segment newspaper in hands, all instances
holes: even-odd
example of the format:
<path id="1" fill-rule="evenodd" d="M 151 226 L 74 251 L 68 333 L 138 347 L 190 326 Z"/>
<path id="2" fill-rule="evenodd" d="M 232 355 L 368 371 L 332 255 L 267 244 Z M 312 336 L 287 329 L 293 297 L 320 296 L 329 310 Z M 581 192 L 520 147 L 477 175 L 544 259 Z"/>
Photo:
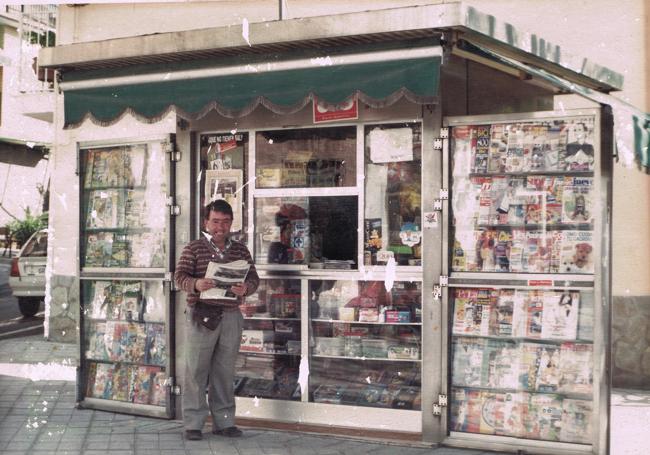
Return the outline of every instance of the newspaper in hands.
<path id="1" fill-rule="evenodd" d="M 213 280 L 215 287 L 201 292 L 199 298 L 204 299 L 235 300 L 238 298 L 230 289 L 233 285 L 244 282 L 250 268 L 250 264 L 244 260 L 239 260 L 228 263 L 223 263 L 209 262 L 206 272 L 205 278 Z"/>

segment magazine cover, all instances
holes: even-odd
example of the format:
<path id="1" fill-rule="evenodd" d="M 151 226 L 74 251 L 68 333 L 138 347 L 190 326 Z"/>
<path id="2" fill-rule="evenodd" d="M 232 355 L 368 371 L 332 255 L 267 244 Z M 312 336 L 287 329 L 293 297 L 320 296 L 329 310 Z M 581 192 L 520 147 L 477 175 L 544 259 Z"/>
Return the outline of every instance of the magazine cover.
<path id="1" fill-rule="evenodd" d="M 509 189 L 509 177 L 505 176 L 493 176 L 491 183 L 491 204 L 488 221 L 491 225 L 498 224 L 508 224 L 508 214 L 510 207 L 510 199 L 508 195 Z"/>
<path id="2" fill-rule="evenodd" d="M 492 177 L 481 177 L 473 178 L 472 182 L 474 186 L 478 191 L 478 205 L 477 220 L 478 224 L 488 224 L 494 216 L 493 209 Z"/>
<path id="3" fill-rule="evenodd" d="M 93 281 L 91 289 L 91 300 L 87 308 L 84 313 L 87 317 L 94 319 L 107 319 L 107 307 L 111 292 L 111 281 Z"/>
<path id="4" fill-rule="evenodd" d="M 147 144 L 130 145 L 124 153 L 125 180 L 125 184 L 130 187 L 138 187 L 146 185 L 146 178 Z"/>
<path id="5" fill-rule="evenodd" d="M 545 156 L 545 145 L 547 138 L 547 132 L 548 126 L 543 123 L 535 123 L 530 126 L 530 129 L 532 137 L 532 146 L 530 156 L 530 162 L 529 171 L 543 171 L 546 169 Z"/>
<path id="6" fill-rule="evenodd" d="M 107 172 L 108 170 L 108 165 L 107 161 L 109 152 L 100 149 L 87 152 L 89 158 L 87 163 L 85 188 L 94 188 L 107 186 L 108 178 Z"/>
<path id="7" fill-rule="evenodd" d="M 564 159 L 566 155 L 567 132 L 563 121 L 552 121 L 549 125 L 546 135 L 546 139 L 544 147 L 545 157 L 545 170 L 550 171 L 564 171 Z"/>
<path id="8" fill-rule="evenodd" d="M 510 272 L 510 258 L 512 243 L 512 235 L 511 231 L 505 230 L 497 231 L 495 244 L 494 247 L 495 267 L 495 271 L 500 272 Z"/>
<path id="9" fill-rule="evenodd" d="M 549 247 L 550 240 L 552 237 L 549 231 L 526 231 L 526 249 L 524 253 L 525 271 L 529 273 L 548 273 L 550 269 L 551 259 L 551 250 Z"/>
<path id="10" fill-rule="evenodd" d="M 129 266 L 139 268 L 157 268 L 164 267 L 164 237 L 162 231 L 153 231 L 144 233 L 128 235 L 128 240 L 130 247 Z"/>
<path id="11" fill-rule="evenodd" d="M 150 367 L 153 374 L 151 382 L 151 397 L 150 404 L 158 406 L 166 406 L 167 390 L 167 379 L 165 371 L 159 368 Z"/>
<path id="12" fill-rule="evenodd" d="M 382 249 L 382 223 L 381 218 L 368 218 L 364 220 L 364 254 L 370 256 L 368 257 L 364 256 L 364 261 L 365 265 L 369 265 L 376 264 L 376 255 L 378 251 Z"/>
<path id="13" fill-rule="evenodd" d="M 113 241 L 111 251 L 111 256 L 109 264 L 112 267 L 124 267 L 128 266 L 129 261 L 130 247 L 128 236 L 124 234 L 114 233 Z"/>
<path id="14" fill-rule="evenodd" d="M 164 366 L 167 360 L 166 337 L 164 324 L 147 324 L 146 350 L 145 359 L 145 363 L 150 364 Z"/>
<path id="15" fill-rule="evenodd" d="M 527 315 L 527 304 L 529 291 L 525 290 L 514 290 L 513 308 L 512 329 L 512 336 L 517 337 L 526 337 Z"/>
<path id="16" fill-rule="evenodd" d="M 88 234 L 87 237 L 85 256 L 85 261 L 84 265 L 87 267 L 106 267 L 110 265 L 112 255 L 113 233 L 111 232 L 99 232 Z"/>
<path id="17" fill-rule="evenodd" d="M 95 363 L 95 375 L 93 385 L 92 396 L 96 398 L 108 399 L 112 399 L 113 393 L 113 376 L 115 367 L 113 364 L 103 363 Z"/>
<path id="18" fill-rule="evenodd" d="M 502 289 L 498 291 L 497 303 L 494 308 L 495 318 L 491 320 L 492 324 L 490 330 L 490 335 L 499 336 L 513 336 L 513 317 L 515 302 L 515 291 L 510 289 Z"/>
<path id="19" fill-rule="evenodd" d="M 543 291 L 533 290 L 532 291 L 528 291 L 524 301 L 524 306 L 526 314 L 525 336 L 529 338 L 541 338 L 543 318 L 544 295 Z"/>
<path id="20" fill-rule="evenodd" d="M 118 222 L 120 218 L 118 214 L 121 209 L 119 194 L 119 190 L 115 189 L 106 189 L 102 190 L 97 190 L 90 192 L 88 202 L 88 211 L 86 219 L 86 227 L 91 229 L 98 228 L 114 228 L 119 227 Z"/>
<path id="21" fill-rule="evenodd" d="M 154 220 L 149 220 L 147 217 L 147 207 L 145 195 L 145 192 L 141 190 L 127 190 L 126 194 L 124 210 L 124 226 L 131 228 L 146 227 Z"/>
<path id="22" fill-rule="evenodd" d="M 489 434 L 493 435 L 500 431 L 503 425 L 503 407 L 502 394 L 489 391 L 479 391 L 480 409 L 479 433 L 484 434 Z"/>
<path id="23" fill-rule="evenodd" d="M 130 366 L 123 364 L 119 364 L 115 366 L 113 376 L 112 399 L 116 401 L 129 401 L 130 389 L 130 382 L 132 374 L 132 369 Z"/>
<path id="24" fill-rule="evenodd" d="M 484 353 L 487 343 L 485 339 L 454 337 L 452 340 L 452 350 L 453 354 L 452 367 L 452 385 L 461 386 L 479 387 L 483 385 L 482 382 L 484 375 L 483 371 L 488 369 L 484 361 Z"/>
<path id="25" fill-rule="evenodd" d="M 580 293 L 565 291 L 567 292 L 544 291 L 543 318 L 541 338 L 548 339 L 575 340 L 577 335 Z"/>
<path id="26" fill-rule="evenodd" d="M 107 333 L 112 324 L 113 330 L 113 334 L 112 347 L 109 351 L 110 360 L 115 361 L 128 361 L 127 350 L 131 341 L 129 331 L 129 323 L 123 322 L 117 322 L 109 321 L 107 324 Z"/>
<path id="27" fill-rule="evenodd" d="M 455 303 L 453 333 L 458 334 L 485 335 L 489 335 L 490 320 L 494 303 L 489 290 L 483 289 L 478 290 L 474 289 L 457 289 Z"/>
<path id="28" fill-rule="evenodd" d="M 520 347 L 521 353 L 519 368 L 519 384 L 524 390 L 533 391 L 535 390 L 537 382 L 537 375 L 539 368 L 539 362 L 538 360 L 540 351 L 547 345 L 531 342 L 522 342 Z"/>
<path id="29" fill-rule="evenodd" d="M 594 125 L 594 120 L 592 116 L 591 118 L 582 118 L 567 122 L 567 137 L 566 152 L 563 158 L 564 170 L 569 171 L 583 171 L 585 172 L 592 171 L 594 167 L 594 139 L 593 135 Z"/>
<path id="30" fill-rule="evenodd" d="M 527 248 L 527 243 L 526 232 L 522 229 L 514 229 L 511 231 L 512 241 L 510 248 L 509 262 L 510 272 L 516 273 L 525 271 L 525 264 Z"/>
<path id="31" fill-rule="evenodd" d="M 523 125 L 508 125 L 509 130 L 508 135 L 508 140 L 506 152 L 505 172 L 522 172 L 527 170 L 525 167 L 526 163 L 525 148 L 525 138 L 526 134 Z"/>
<path id="32" fill-rule="evenodd" d="M 490 125 L 481 125 L 473 128 L 473 132 L 475 136 L 475 140 L 473 145 L 474 155 L 473 172 L 478 173 L 486 173 L 488 170 L 488 161 L 490 145 Z"/>
<path id="33" fill-rule="evenodd" d="M 592 412 L 593 406 L 591 401 L 565 398 L 563 401 L 560 440 L 566 442 L 589 444 L 592 443 Z"/>
<path id="34" fill-rule="evenodd" d="M 560 361 L 561 376 L 559 383 L 559 391 L 564 393 L 585 394 L 591 395 L 593 391 L 593 344 L 566 342 L 561 344 Z"/>
<path id="35" fill-rule="evenodd" d="M 477 433 L 480 432 L 481 418 L 482 409 L 481 402 L 481 391 L 461 388 L 452 388 L 451 399 L 450 431 Z"/>
<path id="36" fill-rule="evenodd" d="M 152 386 L 152 377 L 158 369 L 146 366 L 132 367 L 132 374 L 129 401 L 139 404 L 149 404 L 151 400 Z"/>
<path id="37" fill-rule="evenodd" d="M 561 396 L 552 394 L 538 394 L 534 393 L 529 395 L 527 406 L 524 419 L 524 432 L 523 437 L 532 439 L 543 440 L 556 441 L 560 440 L 560 436 L 562 425 L 562 400 Z"/>
<path id="38" fill-rule="evenodd" d="M 537 369 L 535 377 L 535 390 L 542 392 L 553 392 L 558 391 L 560 379 L 560 347 L 555 345 L 548 345 L 544 346 L 540 346 L 537 353 Z"/>
<path id="39" fill-rule="evenodd" d="M 104 344 L 109 360 L 115 360 L 119 358 L 119 345 L 114 342 L 117 325 L 122 323 L 115 321 L 109 320 L 106 322 L 105 329 Z"/>
<path id="40" fill-rule="evenodd" d="M 96 322 L 98 323 L 89 324 L 88 331 L 87 342 L 86 357 L 87 359 L 102 360 L 108 360 L 108 353 L 105 345 L 106 323 L 102 322 Z"/>
<path id="41" fill-rule="evenodd" d="M 145 354 L 147 335 L 145 325 L 141 323 L 128 323 L 126 332 L 126 343 L 121 348 L 125 355 L 125 360 L 135 363 L 145 363 Z"/>
<path id="42" fill-rule="evenodd" d="M 486 342 L 484 357 L 487 368 L 483 370 L 484 377 L 481 383 L 487 387 L 501 389 L 517 389 L 519 382 L 519 373 L 518 368 L 520 353 L 520 348 L 518 343 L 512 340 L 495 340 L 491 339 Z"/>
<path id="43" fill-rule="evenodd" d="M 593 186 L 594 182 L 592 177 L 565 177 L 563 184 L 562 207 L 562 222 L 571 224 L 584 223 L 591 223 L 594 217 L 593 208 Z"/>
<path id="44" fill-rule="evenodd" d="M 522 395 L 527 400 L 527 393 L 519 393 L 508 392 L 500 394 L 503 419 L 501 427 L 497 429 L 497 434 L 505 436 L 517 437 L 521 437 L 523 431 L 524 423 L 523 425 L 524 411 L 527 406 L 524 406 Z"/>
<path id="45" fill-rule="evenodd" d="M 593 241 L 593 231 L 562 231 L 562 235 L 560 255 L 560 273 L 594 273 Z"/>
<path id="46" fill-rule="evenodd" d="M 506 159 L 508 140 L 508 130 L 504 124 L 493 124 L 491 127 L 491 132 L 488 165 L 488 171 L 491 173 L 503 173 L 506 169 Z"/>
<path id="47" fill-rule="evenodd" d="M 527 199 L 525 186 L 526 186 L 526 177 L 512 177 L 508 179 L 507 203 L 508 211 L 507 219 L 509 225 L 523 225 L 525 222 Z"/>
<path id="48" fill-rule="evenodd" d="M 165 322 L 166 316 L 165 306 L 166 298 L 163 289 L 162 282 L 146 281 L 143 284 L 144 287 L 143 292 L 143 317 L 142 319 L 147 322 Z"/>

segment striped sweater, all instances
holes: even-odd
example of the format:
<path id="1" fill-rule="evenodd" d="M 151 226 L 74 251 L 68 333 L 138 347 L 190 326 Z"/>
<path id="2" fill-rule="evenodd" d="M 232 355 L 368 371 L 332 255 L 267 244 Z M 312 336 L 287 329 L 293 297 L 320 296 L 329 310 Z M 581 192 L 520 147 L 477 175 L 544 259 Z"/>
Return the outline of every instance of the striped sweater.
<path id="1" fill-rule="evenodd" d="M 174 275 L 175 281 L 178 287 L 187 293 L 187 307 L 193 307 L 199 299 L 199 294 L 195 288 L 196 279 L 204 277 L 209 262 L 227 263 L 238 260 L 245 260 L 252 265 L 245 280 L 248 286 L 247 296 L 254 293 L 259 285 L 259 278 L 247 247 L 243 243 L 230 240 L 227 245 L 224 256 L 220 258 L 205 237 L 201 236 L 198 240 L 191 241 L 183 250 Z M 203 301 L 209 304 L 220 305 L 227 311 L 234 311 L 242 301 L 218 300 L 208 299 Z"/>

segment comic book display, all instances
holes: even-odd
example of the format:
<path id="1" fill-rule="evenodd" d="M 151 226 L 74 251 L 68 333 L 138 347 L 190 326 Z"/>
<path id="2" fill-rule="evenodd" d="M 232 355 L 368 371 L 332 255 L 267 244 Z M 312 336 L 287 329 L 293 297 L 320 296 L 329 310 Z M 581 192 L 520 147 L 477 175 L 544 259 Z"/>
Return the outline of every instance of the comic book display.
<path id="1" fill-rule="evenodd" d="M 584 413 L 593 391 L 593 340 L 577 338 L 579 333 L 590 333 L 591 317 L 580 318 L 583 306 L 592 307 L 594 303 L 583 293 L 572 291 L 458 288 L 453 291 L 452 351 L 452 430 L 485 433 L 545 440 L 575 442 L 577 435 L 575 428 L 563 430 L 563 421 L 573 417 L 575 401 L 580 402 Z M 481 410 L 479 415 L 469 415 L 472 409 Z M 584 423 L 589 424 L 590 414 L 583 418 Z"/>
<path id="2" fill-rule="evenodd" d="M 168 366 L 170 351 L 168 343 L 167 316 L 168 297 L 163 289 L 166 254 L 166 232 L 169 215 L 167 200 L 167 164 L 169 160 L 164 145 L 164 140 L 133 144 L 84 148 L 80 150 L 81 166 L 80 180 L 81 194 L 80 250 L 81 300 L 81 375 L 84 405 L 109 409 L 129 403 L 133 412 L 162 417 L 168 413 L 169 375 Z"/>
<path id="3" fill-rule="evenodd" d="M 421 283 L 411 282 L 395 282 L 390 292 L 386 290 L 383 281 L 371 281 L 363 282 L 338 280 L 334 281 L 312 281 L 310 285 L 311 337 L 312 335 L 309 382 L 309 400 L 318 403 L 332 403 L 358 406 L 416 410 L 421 409 Z M 467 381 L 473 381 L 471 353 L 467 352 Z"/>
<path id="4" fill-rule="evenodd" d="M 165 321 L 165 302 L 161 283 L 152 281 L 112 280 L 83 282 L 85 335 L 84 356 L 87 367 L 87 397 L 159 406 L 165 406 L 165 368 L 168 354 Z M 156 384 L 161 391 L 155 392 Z"/>
<path id="5" fill-rule="evenodd" d="M 594 245 L 593 230 L 595 195 L 593 172 L 594 154 L 594 118 L 587 117 L 572 119 L 455 127 L 452 131 L 452 147 L 455 151 L 452 171 L 454 179 L 453 219 L 455 238 L 452 254 L 452 270 L 460 272 L 553 273 L 571 273 L 590 274 L 594 272 Z"/>
<path id="6" fill-rule="evenodd" d="M 573 117 L 457 125 L 450 128 L 451 198 L 450 283 L 449 299 L 451 361 L 450 430 L 545 441 L 590 444 L 597 417 L 593 414 L 594 388 L 594 294 L 592 281 L 598 264 L 595 224 L 598 220 L 597 179 L 595 173 L 595 148 L 598 142 L 595 116 L 580 115 Z M 588 285 L 570 285 L 570 278 Z M 463 279 L 476 280 L 471 285 L 463 283 Z"/>
<path id="7" fill-rule="evenodd" d="M 82 215 L 84 219 L 82 245 L 82 263 L 85 268 L 162 268 L 165 254 L 164 227 L 159 223 L 166 218 L 166 183 L 164 179 L 164 155 L 159 144 L 148 144 L 108 147 L 84 150 L 83 199 Z"/>

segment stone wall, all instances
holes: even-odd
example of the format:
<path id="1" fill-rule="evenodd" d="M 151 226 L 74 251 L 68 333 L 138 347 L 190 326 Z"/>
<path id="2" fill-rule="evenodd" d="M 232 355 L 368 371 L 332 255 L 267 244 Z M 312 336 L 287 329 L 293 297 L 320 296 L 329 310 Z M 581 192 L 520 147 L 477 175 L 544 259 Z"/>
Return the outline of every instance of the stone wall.
<path id="1" fill-rule="evenodd" d="M 74 276 L 70 276 L 52 275 L 50 281 L 50 295 L 49 324 L 48 339 L 52 341 L 74 343 L 78 341 L 78 318 L 80 305 L 79 282 L 78 278 Z"/>
<path id="2" fill-rule="evenodd" d="M 613 387 L 650 390 L 650 296 L 628 297 L 615 297 L 613 299 L 612 329 L 611 333 L 612 359 L 612 373 Z"/>

